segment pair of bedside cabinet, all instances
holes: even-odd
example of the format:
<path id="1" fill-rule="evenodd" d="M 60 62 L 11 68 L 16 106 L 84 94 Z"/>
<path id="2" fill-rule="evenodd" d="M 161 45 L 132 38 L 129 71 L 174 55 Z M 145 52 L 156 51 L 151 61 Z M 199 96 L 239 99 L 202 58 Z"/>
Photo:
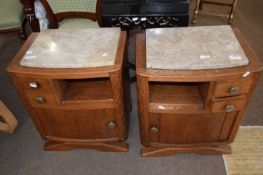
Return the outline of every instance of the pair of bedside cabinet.
<path id="1" fill-rule="evenodd" d="M 142 156 L 164 156 L 176 153 L 188 152 L 213 154 L 232 153 L 229 145 L 234 139 L 243 118 L 245 110 L 263 67 L 250 47 L 239 31 L 227 26 L 207 26 L 201 27 L 147 29 L 146 32 L 138 33 L 136 37 L 136 63 L 138 103 L 141 141 L 144 146 L 141 151 Z M 49 30 L 31 36 L 18 53 L 8 69 L 19 92 L 35 124 L 43 139 L 47 140 L 44 150 L 70 150 L 74 148 L 92 148 L 100 151 L 123 152 L 128 151 L 128 145 L 123 142 L 127 137 L 129 112 L 131 108 L 128 77 L 129 75 L 125 57 L 127 50 L 127 34 L 115 28 L 102 28 L 100 29 Z"/>

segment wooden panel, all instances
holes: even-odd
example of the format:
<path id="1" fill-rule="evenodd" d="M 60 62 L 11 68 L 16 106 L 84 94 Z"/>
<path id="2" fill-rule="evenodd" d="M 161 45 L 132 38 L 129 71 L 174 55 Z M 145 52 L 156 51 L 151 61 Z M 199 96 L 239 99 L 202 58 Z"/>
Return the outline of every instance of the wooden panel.
<path id="1" fill-rule="evenodd" d="M 150 119 L 149 130 L 153 127 L 158 128 L 159 130 L 160 126 L 160 119 L 158 114 L 153 115 L 155 114 L 151 115 Z M 150 142 L 159 142 L 159 136 L 160 136 L 158 132 L 154 133 L 155 132 L 149 132 L 149 138 Z"/>
<path id="2" fill-rule="evenodd" d="M 95 131 L 96 137 L 97 139 L 110 138 L 118 137 L 119 135 L 123 134 L 123 130 L 122 132 L 120 132 L 120 128 L 124 128 L 123 124 L 118 124 L 118 129 L 116 128 L 111 128 L 113 129 L 108 128 L 107 124 L 112 121 L 116 122 L 115 123 L 119 122 L 113 119 L 109 119 L 107 120 L 94 122 L 95 127 Z M 85 138 L 85 136 L 81 137 L 84 138 Z"/>
<path id="3" fill-rule="evenodd" d="M 237 81 L 233 81 L 217 82 L 214 91 L 214 95 L 217 97 L 222 97 L 231 96 L 230 91 L 230 89 L 234 87 L 238 87 L 239 89 L 239 93 L 235 94 L 237 95 L 241 94 L 248 93 L 252 84 L 253 80 L 254 79 L 242 79 L 244 80 Z"/>
<path id="4" fill-rule="evenodd" d="M 202 83 L 199 87 L 200 92 L 201 94 L 202 100 L 204 104 L 204 108 L 207 109 L 209 109 L 210 101 L 213 95 L 213 91 L 215 83 L 216 82 L 208 82 L 206 83 Z"/>
<path id="5" fill-rule="evenodd" d="M 219 140 L 223 141 L 227 141 L 229 139 L 230 133 L 231 133 L 237 117 L 238 116 L 238 112 L 230 112 L 232 113 L 227 113 L 224 123 L 224 125 L 223 125 L 219 139 Z"/>
<path id="6" fill-rule="evenodd" d="M 118 129 L 118 125 L 122 125 L 116 122 L 117 128 L 111 129 L 106 126 L 110 122 L 114 122 L 113 109 L 89 110 L 67 110 L 45 109 L 35 109 L 41 122 L 48 136 L 63 138 L 68 139 L 99 139 L 117 137 Z"/>
<path id="7" fill-rule="evenodd" d="M 225 117 L 225 113 L 221 113 L 215 114 L 205 113 L 207 114 L 159 114 L 160 118 L 160 126 L 159 130 L 160 134 L 160 143 L 177 144 L 185 144 L 196 143 L 207 142 L 218 141 L 219 136 L 224 122 Z M 152 113 L 151 116 L 158 115 Z"/>
<path id="8" fill-rule="evenodd" d="M 234 111 L 239 110 L 244 110 L 242 109 L 246 106 L 247 100 L 245 96 L 241 96 L 236 98 L 233 97 L 220 99 L 214 100 L 211 104 L 211 111 L 214 113 L 222 112 L 226 112 L 226 106 L 229 105 L 233 105 L 234 109 L 233 109 Z"/>
<path id="9" fill-rule="evenodd" d="M 148 80 L 146 77 L 140 76 L 137 75 L 137 80 L 138 106 L 139 117 L 140 131 L 141 142 L 146 146 L 149 144 L 149 113 L 148 109 L 149 97 L 149 85 Z"/>

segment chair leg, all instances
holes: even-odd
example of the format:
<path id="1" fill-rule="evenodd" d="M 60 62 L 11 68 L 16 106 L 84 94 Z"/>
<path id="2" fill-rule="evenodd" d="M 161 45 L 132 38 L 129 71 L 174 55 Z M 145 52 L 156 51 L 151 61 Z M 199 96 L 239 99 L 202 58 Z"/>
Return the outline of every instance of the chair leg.
<path id="1" fill-rule="evenodd" d="M 193 16 L 192 24 L 195 24 L 197 21 L 197 19 L 199 12 L 201 0 L 196 0 L 196 4 Z"/>
<path id="2" fill-rule="evenodd" d="M 235 11 L 237 4 L 237 0 L 233 0 L 233 4 L 232 5 L 231 10 L 228 21 L 228 24 L 232 24 L 235 13 Z"/>
<path id="3" fill-rule="evenodd" d="M 0 131 L 2 131 L 2 132 L 10 134 L 13 133 L 17 126 L 17 124 L 18 124 L 16 119 L 9 109 L 6 107 L 2 101 L 0 101 L 0 120 L 1 118 L 0 123 Z"/>
<path id="4" fill-rule="evenodd" d="M 199 10 L 202 10 L 203 8 L 203 0 L 200 0 Z"/>

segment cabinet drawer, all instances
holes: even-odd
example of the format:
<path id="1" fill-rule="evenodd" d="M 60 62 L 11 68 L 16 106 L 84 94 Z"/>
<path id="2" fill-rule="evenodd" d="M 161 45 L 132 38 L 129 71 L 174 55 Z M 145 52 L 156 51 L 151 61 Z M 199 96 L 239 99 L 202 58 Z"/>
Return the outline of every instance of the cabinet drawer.
<path id="1" fill-rule="evenodd" d="M 55 96 L 51 94 L 52 95 L 46 95 L 35 93 L 27 93 L 27 96 L 29 100 L 31 105 L 34 107 L 49 107 L 53 105 L 58 104 L 56 100 L 56 97 Z"/>
<path id="2" fill-rule="evenodd" d="M 245 96 L 242 96 L 238 98 L 229 98 L 217 100 L 213 100 L 211 106 L 211 110 L 213 113 L 224 112 L 230 112 L 238 110 L 242 110 L 245 106 L 247 101 Z"/>
<path id="3" fill-rule="evenodd" d="M 52 90 L 52 81 L 50 80 L 44 79 L 28 78 L 22 78 L 21 81 L 22 87 L 26 90 L 44 91 L 48 91 Z"/>
<path id="4" fill-rule="evenodd" d="M 244 80 L 229 82 L 231 81 L 223 82 L 217 82 L 214 91 L 214 96 L 217 97 L 222 97 L 238 95 L 243 94 L 249 92 L 251 86 L 253 81 L 252 79 L 244 79 Z"/>

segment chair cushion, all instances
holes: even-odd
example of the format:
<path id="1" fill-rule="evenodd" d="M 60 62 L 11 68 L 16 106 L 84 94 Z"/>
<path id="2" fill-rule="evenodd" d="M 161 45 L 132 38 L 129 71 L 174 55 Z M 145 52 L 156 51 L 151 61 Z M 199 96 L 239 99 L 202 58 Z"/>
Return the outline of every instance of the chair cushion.
<path id="1" fill-rule="evenodd" d="M 22 6 L 19 1 L 20 0 L 0 0 L 0 30 L 9 29 L 14 28 L 21 27 L 22 8 Z"/>
<path id="2" fill-rule="evenodd" d="M 96 0 L 47 0 L 51 8 L 55 14 L 61 12 L 67 12 L 74 11 L 79 12 L 79 11 L 83 12 L 87 12 L 96 13 Z"/>
<path id="3" fill-rule="evenodd" d="M 72 18 L 68 19 L 64 19 L 61 23 L 60 21 L 59 26 L 60 30 L 62 27 L 62 29 L 69 28 L 94 28 L 99 27 L 98 23 L 88 19 L 82 18 Z"/>

